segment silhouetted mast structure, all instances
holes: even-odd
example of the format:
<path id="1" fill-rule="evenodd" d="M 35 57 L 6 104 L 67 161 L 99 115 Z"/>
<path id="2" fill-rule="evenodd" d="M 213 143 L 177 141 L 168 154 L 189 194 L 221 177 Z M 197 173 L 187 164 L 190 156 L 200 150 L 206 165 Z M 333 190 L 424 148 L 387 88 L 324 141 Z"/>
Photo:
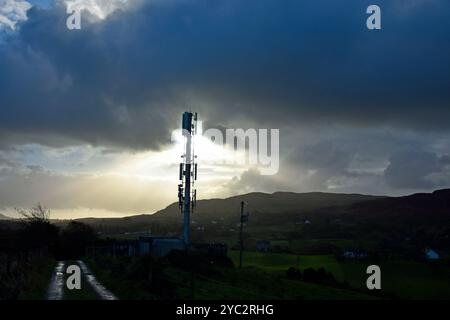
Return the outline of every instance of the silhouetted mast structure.
<path id="1" fill-rule="evenodd" d="M 183 240 L 186 246 L 189 244 L 190 234 L 190 216 L 196 205 L 196 191 L 194 188 L 194 181 L 197 180 L 197 165 L 195 162 L 196 157 L 194 153 L 194 145 L 193 138 L 196 133 L 197 125 L 197 113 L 194 114 L 190 112 L 184 112 L 182 118 L 182 130 L 185 146 L 185 153 L 182 155 L 183 161 L 180 165 L 179 172 L 179 178 L 181 182 L 178 186 L 178 190 L 179 206 L 183 214 Z"/>

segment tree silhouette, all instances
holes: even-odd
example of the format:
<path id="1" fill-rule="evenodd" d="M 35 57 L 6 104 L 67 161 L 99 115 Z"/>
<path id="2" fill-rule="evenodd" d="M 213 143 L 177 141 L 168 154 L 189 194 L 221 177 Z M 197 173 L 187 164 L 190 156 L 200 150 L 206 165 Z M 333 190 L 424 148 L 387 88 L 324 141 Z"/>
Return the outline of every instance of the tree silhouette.
<path id="1" fill-rule="evenodd" d="M 50 218 L 50 209 L 38 203 L 36 207 L 31 208 L 27 209 L 21 208 L 15 208 L 15 209 L 25 222 L 29 223 L 36 222 L 49 222 Z"/>
<path id="2" fill-rule="evenodd" d="M 21 231 L 21 236 L 20 237 L 22 246 L 26 248 L 38 248 L 47 247 L 51 250 L 58 240 L 58 235 L 59 231 L 57 227 L 50 223 L 50 209 L 44 206 L 39 203 L 37 206 L 29 209 L 16 208 L 16 210 L 22 218 L 22 222 L 24 223 L 24 227 Z"/>

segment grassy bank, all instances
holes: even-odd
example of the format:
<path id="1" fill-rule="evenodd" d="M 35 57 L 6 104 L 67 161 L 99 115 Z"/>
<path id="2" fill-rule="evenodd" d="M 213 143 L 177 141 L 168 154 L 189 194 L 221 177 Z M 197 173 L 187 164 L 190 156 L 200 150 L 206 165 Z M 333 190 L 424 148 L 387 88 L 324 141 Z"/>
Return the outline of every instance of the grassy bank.
<path id="1" fill-rule="evenodd" d="M 17 298 L 20 300 L 42 300 L 46 299 L 46 296 L 48 287 L 56 261 L 50 258 L 41 258 L 35 260 L 33 264 L 31 264 L 22 270 L 23 275 L 19 276 L 22 278 Z"/>

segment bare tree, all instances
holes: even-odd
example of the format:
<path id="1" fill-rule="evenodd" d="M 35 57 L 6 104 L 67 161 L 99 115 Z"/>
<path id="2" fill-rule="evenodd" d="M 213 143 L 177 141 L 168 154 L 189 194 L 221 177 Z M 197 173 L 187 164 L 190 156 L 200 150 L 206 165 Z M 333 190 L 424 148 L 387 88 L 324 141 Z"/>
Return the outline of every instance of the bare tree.
<path id="1" fill-rule="evenodd" d="M 15 209 L 22 218 L 23 219 L 27 222 L 38 222 L 36 221 L 45 222 L 49 222 L 50 216 L 50 209 L 38 203 L 39 204 L 35 207 L 27 209 L 21 208 L 15 208 Z"/>

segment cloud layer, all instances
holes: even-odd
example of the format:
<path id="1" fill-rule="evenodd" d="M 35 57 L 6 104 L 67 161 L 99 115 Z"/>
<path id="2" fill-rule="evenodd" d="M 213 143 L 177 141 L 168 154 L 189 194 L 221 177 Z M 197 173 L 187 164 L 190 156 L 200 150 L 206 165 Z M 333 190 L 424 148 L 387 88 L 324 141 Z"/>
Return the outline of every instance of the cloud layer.
<path id="1" fill-rule="evenodd" d="M 0 0 L 0 30 L 7 28 L 15 30 L 16 24 L 27 20 L 27 11 L 31 8 L 31 4 L 29 2 L 20 0 Z"/>
<path id="2" fill-rule="evenodd" d="M 450 7 L 447 1 L 418 2 L 413 8 L 400 1 L 382 2 L 384 29 L 379 32 L 369 32 L 365 27 L 365 4 L 358 1 L 339 2 L 321 1 L 287 1 L 282 4 L 274 0 L 252 1 L 192 1 L 147 2 L 131 9 L 112 12 L 106 19 L 92 23 L 85 21 L 82 31 L 70 31 L 65 28 L 66 15 L 62 4 L 47 10 L 35 8 L 29 12 L 29 20 L 22 24 L 18 34 L 0 48 L 0 86 L 3 99 L 0 114 L 1 139 L 37 139 L 36 135 L 57 136 L 98 145 L 114 145 L 134 149 L 157 148 L 167 141 L 168 128 L 172 129 L 180 111 L 189 106 L 198 110 L 211 121 L 233 123 L 237 118 L 248 124 L 295 127 L 312 123 L 341 123 L 357 126 L 389 125 L 422 130 L 449 130 L 450 73 L 448 33 L 450 22 L 444 14 Z"/>

